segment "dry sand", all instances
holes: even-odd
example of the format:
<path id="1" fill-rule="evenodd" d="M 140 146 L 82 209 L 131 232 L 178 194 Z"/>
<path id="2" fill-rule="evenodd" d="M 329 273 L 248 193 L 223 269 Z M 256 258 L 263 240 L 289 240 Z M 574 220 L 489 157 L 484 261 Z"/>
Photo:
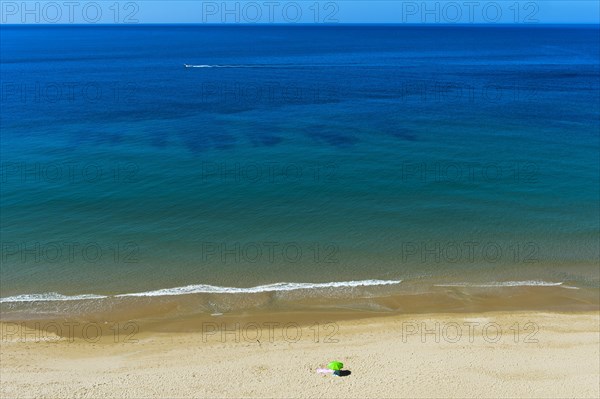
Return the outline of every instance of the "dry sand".
<path id="1" fill-rule="evenodd" d="M 408 315 L 343 321 L 315 326 L 289 324 L 286 331 L 263 320 L 254 324 L 245 318 L 239 326 L 228 320 L 226 334 L 222 335 L 219 317 L 199 331 L 182 333 L 137 333 L 133 338 L 138 342 L 126 342 L 126 330 L 117 336 L 117 344 L 112 336 L 93 343 L 94 332 L 90 330 L 88 340 L 55 337 L 51 334 L 15 331 L 15 325 L 3 323 L 1 354 L 1 397 L 84 397 L 88 398 L 193 397 L 337 397 L 342 398 L 387 397 L 494 398 L 503 397 L 560 398 L 569 397 L 600 398 L 600 315 L 596 312 L 570 314 L 519 312 L 507 313 Z M 351 375 L 344 377 L 321 376 L 314 371 L 331 360 L 343 361 Z M 257 337 L 257 326 L 262 327 L 261 336 Z"/>

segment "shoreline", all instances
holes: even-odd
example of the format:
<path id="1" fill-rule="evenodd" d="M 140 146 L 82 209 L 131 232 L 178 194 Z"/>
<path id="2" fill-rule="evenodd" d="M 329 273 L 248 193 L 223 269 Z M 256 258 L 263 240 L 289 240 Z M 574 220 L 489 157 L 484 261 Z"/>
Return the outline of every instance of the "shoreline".
<path id="1" fill-rule="evenodd" d="M 56 332 L 60 337 L 69 333 L 68 322 L 95 326 L 90 328 L 100 329 L 103 335 L 109 335 L 113 326 L 127 323 L 136 325 L 139 330 L 158 332 L 197 332 L 202 323 L 225 322 L 232 320 L 272 320 L 286 322 L 290 319 L 305 325 L 315 322 L 323 322 L 368 319 L 374 317 L 401 317 L 405 315 L 444 314 L 481 314 L 497 312 L 556 312 L 569 314 L 600 311 L 600 298 L 597 288 L 568 289 L 561 286 L 523 286 L 488 288 L 449 286 L 430 292 L 409 291 L 371 297 L 370 292 L 360 292 L 344 297 L 344 292 L 310 297 L 295 294 L 282 296 L 278 293 L 236 294 L 195 294 L 160 297 L 124 298 L 114 301 L 105 299 L 99 300 L 12 303 L 0 304 L 1 315 L 0 323 L 18 325 L 28 328 Z M 82 332 L 69 332 L 80 337 Z M 66 325 L 57 327 L 58 322 Z"/>
<path id="2" fill-rule="evenodd" d="M 262 319 L 249 316 L 220 318 L 218 322 L 206 322 L 200 330 L 184 332 L 141 330 L 132 337 L 128 329 L 99 339 L 70 339 L 35 336 L 32 330 L 26 330 L 25 340 L 6 338 L 6 323 L 2 323 L 3 397 L 380 397 L 599 397 L 600 391 L 596 383 L 600 377 L 599 352 L 600 312 L 557 312 L 521 311 L 517 312 L 451 313 L 388 315 L 309 324 L 292 314 L 282 318 Z M 316 368 L 332 360 L 341 360 L 353 374 L 342 378 L 321 376 L 315 373 Z"/>

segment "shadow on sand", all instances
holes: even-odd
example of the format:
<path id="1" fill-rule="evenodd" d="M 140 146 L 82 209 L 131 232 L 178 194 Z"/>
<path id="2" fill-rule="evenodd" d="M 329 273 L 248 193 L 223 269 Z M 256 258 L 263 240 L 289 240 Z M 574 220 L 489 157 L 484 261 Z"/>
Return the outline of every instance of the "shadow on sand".
<path id="1" fill-rule="evenodd" d="M 351 375 L 351 371 L 349 370 L 339 370 L 334 372 L 334 375 L 341 377 L 345 377 Z"/>

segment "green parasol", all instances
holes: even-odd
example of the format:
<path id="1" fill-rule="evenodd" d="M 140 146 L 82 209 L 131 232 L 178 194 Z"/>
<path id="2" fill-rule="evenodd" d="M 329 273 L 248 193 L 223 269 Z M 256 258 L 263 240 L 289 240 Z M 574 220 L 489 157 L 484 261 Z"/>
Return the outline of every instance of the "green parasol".
<path id="1" fill-rule="evenodd" d="M 329 369 L 334 370 L 342 370 L 343 368 L 343 363 L 338 361 L 331 361 L 327 366 Z"/>

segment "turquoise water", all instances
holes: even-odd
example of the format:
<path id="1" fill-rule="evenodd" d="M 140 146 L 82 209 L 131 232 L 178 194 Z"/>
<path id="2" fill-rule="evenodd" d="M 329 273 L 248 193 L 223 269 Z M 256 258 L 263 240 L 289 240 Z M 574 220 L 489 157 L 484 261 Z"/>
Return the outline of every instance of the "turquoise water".
<path id="1" fill-rule="evenodd" d="M 2 242 L 1 297 L 8 301 L 83 295 L 110 296 L 173 289 L 169 294 L 192 292 L 216 292 L 281 283 L 326 284 L 299 286 L 310 289 L 336 289 L 334 282 L 360 281 L 367 286 L 416 282 L 431 284 L 562 284 L 598 288 L 599 229 L 599 37 L 597 28 L 389 27 L 3 27 L 1 48 L 2 98 L 2 175 L 1 202 Z M 264 289 L 285 291 L 297 286 L 283 285 Z"/>

